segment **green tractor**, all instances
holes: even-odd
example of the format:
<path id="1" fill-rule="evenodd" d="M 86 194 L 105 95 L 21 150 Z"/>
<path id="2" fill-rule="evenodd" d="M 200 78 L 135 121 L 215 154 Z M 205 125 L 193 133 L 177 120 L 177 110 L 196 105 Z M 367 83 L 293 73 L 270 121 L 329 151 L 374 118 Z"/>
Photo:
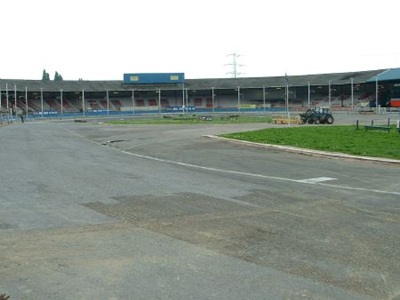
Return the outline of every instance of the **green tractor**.
<path id="1" fill-rule="evenodd" d="M 333 124 L 334 120 L 330 107 L 316 107 L 314 108 L 309 108 L 305 113 L 301 113 L 300 115 L 301 121 L 302 119 L 303 124 Z"/>

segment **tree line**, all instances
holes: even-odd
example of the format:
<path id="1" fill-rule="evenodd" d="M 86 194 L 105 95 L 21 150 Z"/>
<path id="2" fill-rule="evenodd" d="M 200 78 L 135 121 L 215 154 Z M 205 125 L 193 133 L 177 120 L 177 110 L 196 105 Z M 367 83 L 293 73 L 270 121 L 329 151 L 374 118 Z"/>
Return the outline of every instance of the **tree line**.
<path id="1" fill-rule="evenodd" d="M 42 75 L 42 81 L 48 81 L 52 80 L 50 79 L 50 75 L 44 68 Z M 56 70 L 53 81 L 63 81 L 63 78 L 61 74 L 59 74 Z"/>

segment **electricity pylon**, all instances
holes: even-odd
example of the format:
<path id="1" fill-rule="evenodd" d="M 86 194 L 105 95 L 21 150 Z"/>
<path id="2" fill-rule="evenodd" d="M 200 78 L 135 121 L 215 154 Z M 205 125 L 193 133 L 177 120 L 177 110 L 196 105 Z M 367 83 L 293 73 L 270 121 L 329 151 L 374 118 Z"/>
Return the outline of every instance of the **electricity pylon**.
<path id="1" fill-rule="evenodd" d="M 241 67 L 245 65 L 238 64 L 237 58 L 241 56 L 241 55 L 238 54 L 234 52 L 235 53 L 228 54 L 228 56 L 232 56 L 232 63 L 226 65 L 232 66 L 232 71 L 227 73 L 228 74 L 230 74 L 233 78 L 237 78 L 238 76 L 242 74 L 242 73 L 238 71 L 238 67 Z"/>

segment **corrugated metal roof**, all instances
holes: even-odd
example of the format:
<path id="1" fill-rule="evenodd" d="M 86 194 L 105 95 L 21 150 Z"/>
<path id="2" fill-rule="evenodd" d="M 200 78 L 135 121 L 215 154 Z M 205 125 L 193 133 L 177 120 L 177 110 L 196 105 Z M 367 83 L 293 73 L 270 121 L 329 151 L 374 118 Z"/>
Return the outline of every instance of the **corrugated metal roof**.
<path id="1" fill-rule="evenodd" d="M 42 89 L 47 92 L 54 92 L 62 90 L 68 92 L 81 91 L 83 88 L 87 91 L 104 91 L 108 89 L 111 90 L 122 90 L 122 81 L 90 81 L 84 80 L 70 81 L 66 80 L 62 81 L 53 81 L 31 80 L 0 79 L 0 85 L 2 92 L 4 92 L 7 84 L 8 86 L 8 90 L 11 91 L 14 89 L 14 84 L 18 90 L 24 90 L 25 86 L 29 91 L 39 91 Z"/>
<path id="2" fill-rule="evenodd" d="M 378 80 L 381 81 L 385 81 L 400 80 L 400 68 L 396 68 L 392 69 L 388 69 L 378 74 L 377 74 L 366 81 L 369 82 L 376 81 L 376 76 L 378 76 Z"/>
<path id="3" fill-rule="evenodd" d="M 239 86 L 242 88 L 259 88 L 263 86 L 270 87 L 282 87 L 286 85 L 286 76 L 279 76 L 277 77 L 229 78 L 215 79 L 186 79 L 185 82 L 186 87 L 193 89 L 210 89 L 210 87 L 214 87 L 217 89 L 225 89 L 234 88 Z M 366 82 L 371 77 L 381 73 L 386 70 L 373 70 L 371 71 L 350 72 L 342 73 L 323 74 L 287 76 L 290 86 L 307 86 L 309 82 L 312 85 L 327 85 L 330 80 L 332 84 L 349 84 L 352 77 L 354 84 L 358 84 Z"/>
<path id="4" fill-rule="evenodd" d="M 152 90 L 160 88 L 167 90 L 178 90 L 182 88 L 182 84 L 149 84 L 145 85 L 135 84 L 124 84 L 123 81 L 90 81 L 86 80 L 68 81 L 69 80 L 59 81 L 26 80 L 0 79 L 0 87 L 3 93 L 5 90 L 6 84 L 8 84 L 8 90 L 12 91 L 15 85 L 19 91 L 24 90 L 25 86 L 29 91 L 39 91 L 42 89 L 46 92 L 57 92 L 61 89 L 66 92 L 71 92 L 84 90 L 88 92 L 104 91 L 108 90 L 113 91 L 125 91 L 133 89 L 138 90 Z M 349 84 L 352 77 L 354 84 L 366 83 L 378 76 L 380 80 L 387 80 L 400 79 L 400 69 L 383 69 L 379 70 L 324 74 L 302 75 L 292 76 L 288 74 L 289 86 L 298 86 L 317 85 L 328 85 L 329 81 L 332 85 Z M 286 85 L 286 79 L 284 74 L 283 76 L 267 77 L 251 77 L 229 78 L 191 79 L 185 79 L 185 87 L 194 90 L 202 90 L 214 88 L 217 89 L 230 89 L 238 87 L 245 88 L 276 87 L 282 87 Z"/>

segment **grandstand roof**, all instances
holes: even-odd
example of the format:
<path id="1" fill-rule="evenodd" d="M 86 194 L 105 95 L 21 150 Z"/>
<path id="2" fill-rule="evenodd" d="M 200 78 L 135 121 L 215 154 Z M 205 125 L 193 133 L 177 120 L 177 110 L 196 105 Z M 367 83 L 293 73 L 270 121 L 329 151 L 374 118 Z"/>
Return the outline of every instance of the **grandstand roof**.
<path id="1" fill-rule="evenodd" d="M 71 81 L 67 80 L 61 81 L 53 81 L 31 80 L 0 79 L 0 86 L 3 93 L 6 88 L 6 84 L 8 84 L 8 90 L 10 91 L 14 90 L 14 85 L 17 86 L 18 90 L 22 90 L 26 88 L 30 91 L 39 91 L 42 89 L 47 92 L 57 92 L 61 89 L 66 92 L 71 91 L 80 91 L 84 89 L 86 91 L 104 91 L 108 89 L 111 90 L 121 90 L 122 86 L 122 81 L 91 81 L 81 80 Z"/>
<path id="2" fill-rule="evenodd" d="M 209 89 L 210 87 L 214 87 L 218 89 L 229 88 L 240 86 L 242 88 L 259 88 L 263 86 L 270 87 L 281 87 L 286 85 L 286 78 L 290 86 L 305 86 L 309 83 L 312 85 L 328 85 L 329 80 L 333 84 L 339 85 L 340 84 L 349 84 L 352 77 L 355 84 L 364 83 L 372 77 L 385 71 L 386 70 L 374 70 L 372 71 L 365 71 L 341 73 L 320 74 L 308 75 L 285 76 L 269 77 L 226 78 L 216 79 L 186 79 L 185 83 L 187 87 L 195 89 Z"/>
<path id="3" fill-rule="evenodd" d="M 245 88 L 276 87 L 281 87 L 286 85 L 286 79 L 290 86 L 297 86 L 316 85 L 328 85 L 329 81 L 332 85 L 349 84 L 352 77 L 355 84 L 365 83 L 378 76 L 380 80 L 387 80 L 400 79 L 400 69 L 382 69 L 378 70 L 324 74 L 302 75 L 291 76 L 261 77 L 220 78 L 198 79 L 185 79 L 185 88 L 203 90 L 212 88 L 219 89 L 230 89 L 238 87 Z M 158 88 L 172 90 L 182 89 L 182 85 L 176 84 L 166 84 L 162 85 L 158 84 L 144 84 L 140 85 L 134 84 L 124 84 L 123 81 L 91 81 L 85 80 L 69 81 L 70 80 L 59 81 L 25 80 L 0 79 L 0 87 L 2 92 L 4 92 L 7 84 L 11 93 L 16 85 L 18 91 L 28 89 L 28 91 L 39 91 L 42 89 L 47 92 L 59 92 L 61 89 L 66 92 L 71 92 L 84 90 L 88 92 L 103 91 L 124 91 L 133 89 L 138 90 L 153 90 Z"/>
<path id="4" fill-rule="evenodd" d="M 377 77 L 379 81 L 385 81 L 400 80 L 400 68 L 395 68 L 393 69 L 388 69 L 378 74 L 377 74 L 368 80 L 366 81 L 369 82 L 376 81 Z"/>

